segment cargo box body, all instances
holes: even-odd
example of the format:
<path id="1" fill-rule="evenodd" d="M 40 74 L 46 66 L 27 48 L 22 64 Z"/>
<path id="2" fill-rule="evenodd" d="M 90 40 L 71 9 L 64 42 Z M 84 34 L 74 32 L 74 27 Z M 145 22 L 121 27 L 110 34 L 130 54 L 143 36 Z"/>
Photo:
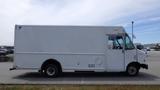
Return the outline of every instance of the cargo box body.
<path id="1" fill-rule="evenodd" d="M 109 37 L 112 36 L 122 36 L 122 37 L 127 34 L 126 33 L 123 27 L 115 26 L 55 26 L 23 25 L 16 25 L 15 28 L 15 44 L 14 63 L 14 67 L 17 69 L 33 69 L 40 70 L 43 64 L 48 60 L 56 60 L 60 65 L 63 72 L 85 71 L 105 72 L 106 71 L 125 71 L 127 66 L 130 62 L 135 61 L 137 61 L 133 59 L 134 57 L 135 56 L 127 57 L 132 59 L 128 60 L 127 60 L 124 49 L 117 49 L 111 50 L 109 47 Z M 136 52 L 134 48 L 134 52 L 129 54 L 136 54 Z M 124 48 L 124 46 L 121 47 Z"/>

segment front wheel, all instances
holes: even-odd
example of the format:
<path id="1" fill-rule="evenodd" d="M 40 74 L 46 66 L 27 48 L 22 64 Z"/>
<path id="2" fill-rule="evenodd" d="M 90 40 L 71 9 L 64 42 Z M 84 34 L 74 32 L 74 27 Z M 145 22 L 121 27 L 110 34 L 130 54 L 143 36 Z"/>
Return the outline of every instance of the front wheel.
<path id="1" fill-rule="evenodd" d="M 59 75 L 59 71 L 57 66 L 53 64 L 49 64 L 45 67 L 44 72 L 47 77 L 57 77 Z"/>
<path id="2" fill-rule="evenodd" d="M 134 76 L 138 75 L 139 71 L 139 68 L 135 65 L 129 65 L 127 68 L 126 73 L 130 76 Z"/>

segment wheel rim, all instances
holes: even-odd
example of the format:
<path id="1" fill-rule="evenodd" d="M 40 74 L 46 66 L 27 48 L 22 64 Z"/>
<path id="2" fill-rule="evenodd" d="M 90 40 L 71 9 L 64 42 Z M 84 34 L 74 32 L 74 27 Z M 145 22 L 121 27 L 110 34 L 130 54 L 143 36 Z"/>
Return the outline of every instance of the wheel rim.
<path id="1" fill-rule="evenodd" d="M 56 71 L 54 67 L 48 67 L 46 71 L 47 75 L 50 76 L 51 76 L 55 75 Z"/>
<path id="2" fill-rule="evenodd" d="M 135 75 L 137 72 L 137 68 L 133 66 L 130 66 L 128 69 L 128 73 L 131 75 Z"/>

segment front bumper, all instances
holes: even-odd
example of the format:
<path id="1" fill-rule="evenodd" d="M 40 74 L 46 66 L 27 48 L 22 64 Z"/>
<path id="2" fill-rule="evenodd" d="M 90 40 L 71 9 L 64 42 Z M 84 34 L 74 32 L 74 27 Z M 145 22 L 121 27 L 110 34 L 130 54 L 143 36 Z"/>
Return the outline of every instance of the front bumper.
<path id="1" fill-rule="evenodd" d="M 146 69 L 148 69 L 148 65 L 146 64 L 140 64 L 140 67 Z"/>

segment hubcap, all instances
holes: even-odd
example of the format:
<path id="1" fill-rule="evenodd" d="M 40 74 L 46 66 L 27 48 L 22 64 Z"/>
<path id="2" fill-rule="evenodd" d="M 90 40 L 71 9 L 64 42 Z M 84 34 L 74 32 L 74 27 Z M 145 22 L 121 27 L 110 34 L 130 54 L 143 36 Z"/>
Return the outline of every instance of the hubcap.
<path id="1" fill-rule="evenodd" d="M 55 69 L 54 67 L 48 67 L 47 69 L 47 73 L 49 76 L 53 76 L 54 75 L 56 70 Z"/>
<path id="2" fill-rule="evenodd" d="M 133 66 L 130 66 L 128 69 L 128 73 L 131 75 L 135 75 L 137 72 L 137 68 Z"/>

